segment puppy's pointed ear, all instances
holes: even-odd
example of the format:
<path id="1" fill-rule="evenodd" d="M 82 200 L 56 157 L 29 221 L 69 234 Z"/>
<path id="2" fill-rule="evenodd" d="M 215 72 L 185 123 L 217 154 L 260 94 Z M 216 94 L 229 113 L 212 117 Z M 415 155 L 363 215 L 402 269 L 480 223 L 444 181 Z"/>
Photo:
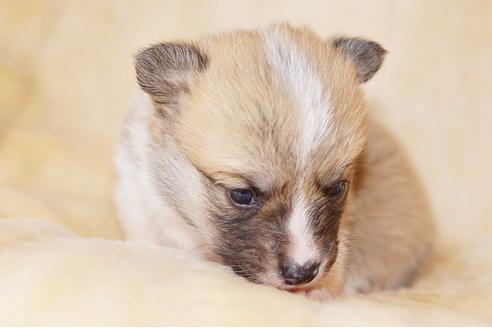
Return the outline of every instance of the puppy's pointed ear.
<path id="1" fill-rule="evenodd" d="M 371 79 L 380 68 L 387 52 L 382 46 L 375 42 L 360 38 L 337 37 L 332 40 L 332 45 L 344 55 L 350 58 L 354 64 L 356 69 L 357 77 L 360 83 L 363 83 Z"/>
<path id="2" fill-rule="evenodd" d="M 137 79 L 140 86 L 144 91 L 150 95 L 155 103 L 170 106 L 177 104 L 181 94 L 189 92 L 189 88 L 192 78 L 196 73 L 204 70 L 207 65 L 207 57 L 200 53 L 196 46 L 186 43 L 159 43 L 138 53 L 135 58 L 135 67 Z"/>

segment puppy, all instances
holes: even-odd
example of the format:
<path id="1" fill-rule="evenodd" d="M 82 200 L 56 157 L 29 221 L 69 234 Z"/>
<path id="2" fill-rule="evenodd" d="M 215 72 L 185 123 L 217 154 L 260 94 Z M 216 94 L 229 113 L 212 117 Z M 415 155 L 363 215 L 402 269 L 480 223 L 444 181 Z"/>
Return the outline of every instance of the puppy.
<path id="1" fill-rule="evenodd" d="M 386 52 L 378 43 L 359 38 L 337 37 L 325 41 L 308 29 L 281 24 L 254 31 L 240 31 L 210 36 L 191 42 L 163 42 L 141 51 L 135 61 L 137 80 L 142 90 L 125 123 L 116 155 L 117 181 L 115 192 L 116 206 L 127 237 L 182 249 L 207 260 L 220 262 L 250 281 L 287 290 L 334 296 L 340 293 L 365 292 L 408 285 L 431 250 L 434 228 L 426 198 L 407 160 L 395 141 L 368 113 L 360 87 L 379 70 Z"/>

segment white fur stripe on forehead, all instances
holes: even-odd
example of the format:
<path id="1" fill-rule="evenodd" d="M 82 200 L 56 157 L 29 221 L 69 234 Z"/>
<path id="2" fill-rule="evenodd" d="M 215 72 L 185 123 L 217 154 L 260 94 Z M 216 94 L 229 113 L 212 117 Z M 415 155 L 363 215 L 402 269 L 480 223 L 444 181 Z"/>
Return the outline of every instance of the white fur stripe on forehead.
<path id="1" fill-rule="evenodd" d="M 293 202 L 293 210 L 288 222 L 288 236 L 289 240 L 288 249 L 288 260 L 295 264 L 302 265 L 311 261 L 319 261 L 319 254 L 313 238 L 313 233 L 310 227 L 309 219 L 307 211 L 307 204 L 301 195 L 295 195 Z"/>
<path id="2" fill-rule="evenodd" d="M 270 28 L 264 30 L 262 34 L 265 41 L 266 53 L 269 63 L 275 70 L 279 76 L 280 80 L 288 90 L 298 108 L 299 126 L 298 125 L 297 152 L 301 163 L 304 163 L 312 152 L 316 149 L 323 135 L 329 127 L 330 121 L 330 105 L 328 95 L 324 92 L 322 84 L 316 71 L 309 63 L 307 59 L 296 48 L 289 36 L 283 30 Z"/>

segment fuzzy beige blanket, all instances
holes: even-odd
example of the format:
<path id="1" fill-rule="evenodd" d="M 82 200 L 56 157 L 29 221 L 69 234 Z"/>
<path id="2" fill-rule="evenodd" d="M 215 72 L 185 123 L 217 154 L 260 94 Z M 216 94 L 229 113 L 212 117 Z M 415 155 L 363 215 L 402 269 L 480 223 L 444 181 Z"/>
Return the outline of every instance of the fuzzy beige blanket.
<path id="1" fill-rule="evenodd" d="M 184 1 L 32 1 L 0 0 L 0 225 L 0 324 L 211 324 L 250 325 L 451 324 L 492 324 L 492 204 L 491 200 L 492 136 L 492 2 L 487 1 Z M 202 33 L 241 27 L 255 27 L 273 21 L 286 21 L 296 24 L 308 24 L 322 35 L 340 33 L 365 36 L 379 41 L 390 51 L 383 69 L 364 87 L 373 110 L 401 140 L 426 186 L 440 229 L 440 239 L 431 265 L 411 288 L 343 298 L 329 303 L 317 303 L 304 297 L 249 283 L 217 265 L 198 263 L 174 250 L 123 241 L 111 201 L 112 169 L 112 150 L 118 127 L 136 86 L 131 57 L 135 50 L 157 40 L 194 37 Z"/>

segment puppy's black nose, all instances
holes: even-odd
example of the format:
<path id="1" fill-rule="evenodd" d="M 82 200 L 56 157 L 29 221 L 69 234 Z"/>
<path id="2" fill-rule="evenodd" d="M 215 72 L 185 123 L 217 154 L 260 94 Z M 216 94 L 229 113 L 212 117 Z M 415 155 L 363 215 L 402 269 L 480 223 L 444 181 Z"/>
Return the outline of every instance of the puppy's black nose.
<path id="1" fill-rule="evenodd" d="M 303 265 L 294 264 L 290 264 L 282 266 L 282 274 L 284 278 L 285 283 L 289 285 L 299 285 L 307 283 L 311 281 L 315 278 L 318 273 L 319 267 L 319 263 L 314 263 L 310 262 Z"/>

